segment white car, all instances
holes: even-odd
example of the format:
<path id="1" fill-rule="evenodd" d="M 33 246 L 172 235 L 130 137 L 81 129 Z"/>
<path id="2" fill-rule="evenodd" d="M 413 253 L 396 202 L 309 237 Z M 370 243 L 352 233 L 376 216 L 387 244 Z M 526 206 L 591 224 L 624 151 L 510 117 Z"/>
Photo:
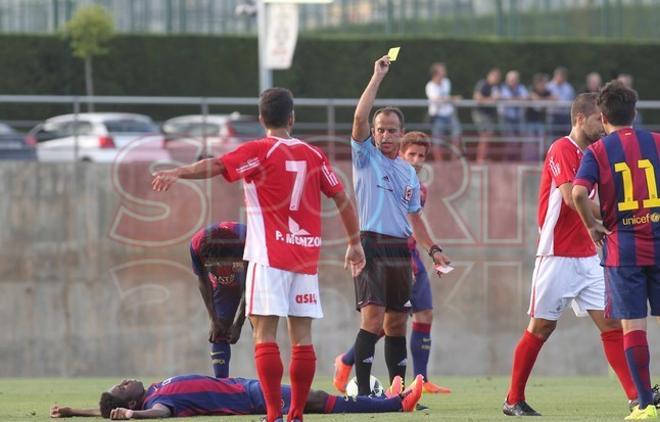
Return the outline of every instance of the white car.
<path id="1" fill-rule="evenodd" d="M 170 161 L 170 156 L 165 146 L 164 138 L 151 118 L 141 114 L 102 112 L 100 113 L 84 113 L 63 115 L 50 118 L 38 125 L 29 132 L 28 139 L 36 143 L 38 160 L 52 162 L 72 161 L 76 160 L 91 162 L 111 163 L 116 161 L 127 162 L 139 162 Z"/>
<path id="2" fill-rule="evenodd" d="M 265 136 L 265 131 L 255 117 L 243 115 L 235 112 L 230 114 L 192 115 L 179 116 L 165 121 L 162 126 L 162 130 L 166 137 L 168 146 L 173 156 L 182 156 L 195 155 L 182 160 L 187 161 L 191 158 L 195 159 L 206 156 L 217 156 L 234 149 L 243 142 L 250 140 L 259 139 Z M 188 149 L 187 153 L 182 151 Z"/>

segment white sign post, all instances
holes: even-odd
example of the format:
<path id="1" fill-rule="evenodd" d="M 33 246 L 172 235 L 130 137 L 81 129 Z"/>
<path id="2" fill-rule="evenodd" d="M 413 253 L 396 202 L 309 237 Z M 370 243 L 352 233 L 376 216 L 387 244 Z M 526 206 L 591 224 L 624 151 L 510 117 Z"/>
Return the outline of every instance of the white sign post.
<path id="1" fill-rule="evenodd" d="M 272 69 L 288 69 L 291 64 L 297 40 L 298 30 L 298 11 L 297 4 L 308 3 L 330 3 L 334 0 L 257 0 L 258 49 L 259 65 L 259 83 L 260 93 L 272 86 Z"/>

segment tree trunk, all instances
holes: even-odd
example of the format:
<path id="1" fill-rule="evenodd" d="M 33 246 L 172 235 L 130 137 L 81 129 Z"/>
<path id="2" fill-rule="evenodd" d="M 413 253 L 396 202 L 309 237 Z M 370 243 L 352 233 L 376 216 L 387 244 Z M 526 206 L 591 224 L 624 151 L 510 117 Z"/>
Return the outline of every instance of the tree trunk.
<path id="1" fill-rule="evenodd" d="M 86 95 L 88 96 L 87 103 L 87 112 L 94 112 L 94 105 L 89 97 L 94 96 L 93 81 L 92 56 L 85 58 L 85 75 Z"/>

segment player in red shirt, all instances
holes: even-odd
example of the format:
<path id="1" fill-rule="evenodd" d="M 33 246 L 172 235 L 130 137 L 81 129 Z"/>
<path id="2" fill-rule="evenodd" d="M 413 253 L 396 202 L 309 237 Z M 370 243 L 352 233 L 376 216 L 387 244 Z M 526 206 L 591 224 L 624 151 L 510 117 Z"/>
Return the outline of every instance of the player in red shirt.
<path id="1" fill-rule="evenodd" d="M 538 224 L 540 233 L 533 276 L 529 311 L 530 321 L 514 352 L 511 384 L 503 408 L 504 414 L 511 416 L 539 416 L 537 412 L 525 402 L 525 386 L 541 348 L 556 327 L 557 321 L 564 309 L 571 305 L 578 316 L 590 316 L 600 331 L 606 358 L 618 377 L 629 400 L 635 400 L 637 395 L 627 367 L 623 347 L 623 336 L 620 321 L 604 318 L 605 292 L 604 274 L 600 266 L 595 246 L 580 220 L 571 197 L 572 185 L 584 150 L 599 138 L 603 130 L 594 94 L 580 94 L 571 106 L 572 129 L 570 135 L 556 140 L 549 149 L 542 171 L 539 192 Z M 591 201 L 589 207 L 594 216 L 599 217 L 598 205 Z"/>
<path id="2" fill-rule="evenodd" d="M 322 151 L 290 136 L 294 122 L 293 99 L 289 89 L 273 88 L 262 92 L 259 104 L 259 120 L 266 129 L 266 138 L 245 143 L 235 150 L 217 159 L 212 158 L 174 169 L 156 172 L 152 184 L 154 191 L 165 191 L 178 179 L 203 179 L 221 175 L 230 183 L 243 178 L 247 212 L 247 233 L 244 258 L 248 263 L 246 286 L 246 314 L 251 318 L 255 348 L 255 366 L 262 386 L 267 407 L 267 422 L 282 421 L 280 388 L 283 369 L 276 337 L 279 317 L 287 317 L 292 350 L 289 370 L 292 388 L 292 399 L 287 421 L 301 421 L 305 402 L 314 376 L 316 359 L 311 337 L 311 319 L 322 317 L 317 274 L 321 242 L 321 192 L 333 199 L 338 209 L 349 238 L 346 262 L 355 277 L 365 265 L 364 252 L 360 244 L 357 213 Z"/>
<path id="3" fill-rule="evenodd" d="M 621 318 L 623 324 L 625 356 L 640 400 L 626 420 L 658 419 L 657 400 L 651 387 L 649 366 L 650 355 L 646 332 L 646 318 L 650 307 L 651 315 L 660 316 L 660 201 L 657 188 L 660 184 L 660 134 L 634 129 L 632 125 L 635 117 L 637 93 L 616 80 L 603 87 L 598 95 L 597 103 L 607 136 L 589 147 L 580 166 L 572 193 L 579 213 L 593 240 L 603 246 L 602 264 L 605 268 L 606 292 L 606 314 L 614 318 Z M 596 183 L 598 188 L 603 220 L 601 225 L 588 211 L 587 194 Z"/>

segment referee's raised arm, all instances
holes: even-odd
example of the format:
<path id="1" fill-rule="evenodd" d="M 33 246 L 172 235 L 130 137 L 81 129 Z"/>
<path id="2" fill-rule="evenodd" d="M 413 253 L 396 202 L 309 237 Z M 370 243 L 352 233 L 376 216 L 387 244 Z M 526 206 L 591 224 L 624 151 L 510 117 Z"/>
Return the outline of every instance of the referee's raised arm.
<path id="1" fill-rule="evenodd" d="M 385 55 L 377 60 L 374 65 L 374 72 L 367 86 L 361 96 L 355 111 L 352 130 L 352 139 L 359 143 L 363 142 L 369 138 L 370 134 L 370 130 L 369 115 L 377 94 L 381 82 L 384 78 L 388 71 L 390 66 L 389 56 Z"/>

